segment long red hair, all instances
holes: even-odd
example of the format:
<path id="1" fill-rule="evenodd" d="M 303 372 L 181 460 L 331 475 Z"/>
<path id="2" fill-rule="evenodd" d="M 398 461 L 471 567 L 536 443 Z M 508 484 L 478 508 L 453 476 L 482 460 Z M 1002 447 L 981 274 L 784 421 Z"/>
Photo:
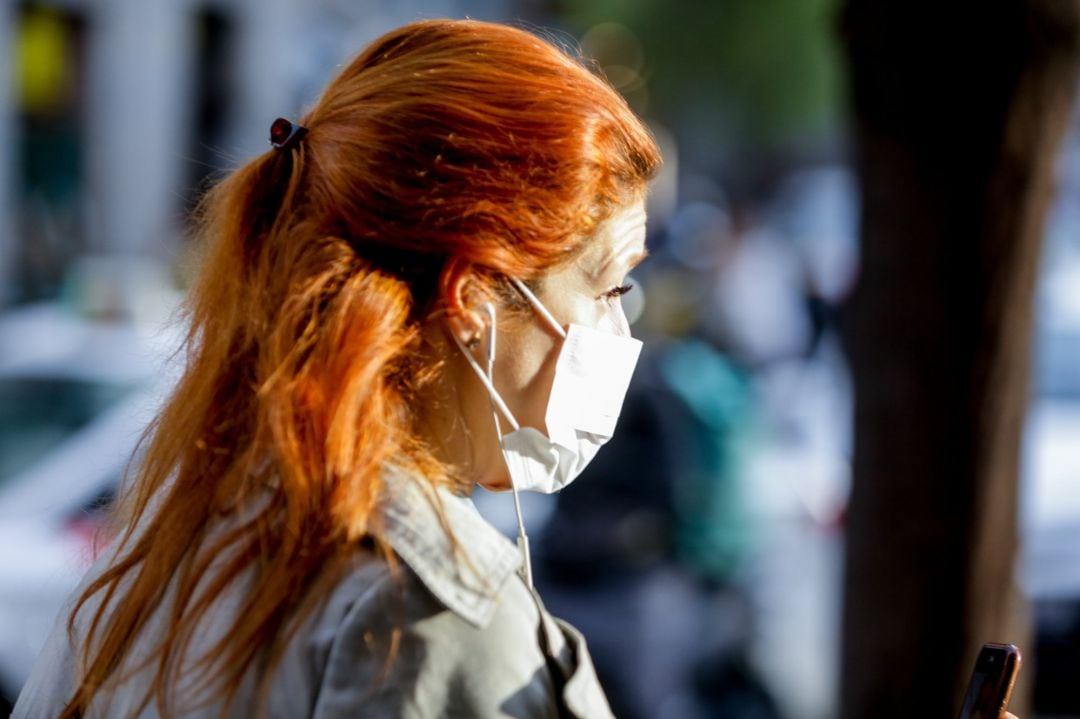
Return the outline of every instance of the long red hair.
<path id="1" fill-rule="evenodd" d="M 439 277 L 449 261 L 471 263 L 494 293 L 504 275 L 531 279 L 572 258 L 593 229 L 618 207 L 642 194 L 661 162 L 653 138 L 620 96 L 579 58 L 522 29 L 477 21 L 431 20 L 408 24 L 377 39 L 335 78 L 300 122 L 310 131 L 294 149 L 268 151 L 235 171 L 208 193 L 199 216 L 206 261 L 188 299 L 187 372 L 147 435 L 146 450 L 118 507 L 124 527 L 116 559 L 83 592 L 68 625 L 73 633 L 79 611 L 89 612 L 77 689 L 61 716 L 78 717 L 100 690 L 130 675 L 125 657 L 169 590 L 175 598 L 147 666 L 154 670 L 144 701 L 168 715 L 185 651 L 209 608 L 242 574 L 253 578 L 243 584 L 238 618 L 230 633 L 197 660 L 209 692 L 229 706 L 251 665 L 273 666 L 300 620 L 315 607 L 325 586 L 362 537 L 379 542 L 374 512 L 382 467 L 390 458 L 406 458 L 435 483 L 457 481 L 450 469 L 441 466 L 414 433 L 413 400 L 439 370 L 438 361 L 419 352 L 419 326 L 438 301 Z"/>

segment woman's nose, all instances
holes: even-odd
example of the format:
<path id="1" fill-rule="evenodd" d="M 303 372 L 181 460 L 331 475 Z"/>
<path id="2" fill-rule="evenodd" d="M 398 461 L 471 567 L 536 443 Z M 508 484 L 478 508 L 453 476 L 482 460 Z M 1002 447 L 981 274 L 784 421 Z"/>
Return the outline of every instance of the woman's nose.
<path id="1" fill-rule="evenodd" d="M 617 311 L 612 313 L 610 317 L 611 331 L 613 334 L 624 337 L 630 337 L 631 333 L 628 320 L 625 314 L 620 307 Z"/>

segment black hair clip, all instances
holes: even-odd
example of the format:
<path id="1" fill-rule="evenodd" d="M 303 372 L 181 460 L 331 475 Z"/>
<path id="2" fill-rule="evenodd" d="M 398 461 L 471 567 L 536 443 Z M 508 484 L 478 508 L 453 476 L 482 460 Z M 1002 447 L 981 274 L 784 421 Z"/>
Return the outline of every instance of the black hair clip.
<path id="1" fill-rule="evenodd" d="M 272 124 L 270 130 L 270 142 L 273 147 L 278 150 L 283 150 L 290 149 L 296 146 L 299 142 L 307 133 L 308 129 L 285 118 L 278 117 Z"/>

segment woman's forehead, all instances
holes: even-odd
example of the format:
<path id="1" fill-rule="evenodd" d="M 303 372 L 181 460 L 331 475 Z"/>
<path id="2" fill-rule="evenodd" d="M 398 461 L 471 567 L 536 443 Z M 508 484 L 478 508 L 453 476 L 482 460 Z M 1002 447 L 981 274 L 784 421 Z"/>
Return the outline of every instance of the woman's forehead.
<path id="1" fill-rule="evenodd" d="M 640 201 L 619 210 L 599 226 L 598 231 L 581 258 L 582 263 L 591 266 L 591 271 L 601 272 L 614 266 L 629 267 L 644 253 L 646 215 L 644 201 Z"/>

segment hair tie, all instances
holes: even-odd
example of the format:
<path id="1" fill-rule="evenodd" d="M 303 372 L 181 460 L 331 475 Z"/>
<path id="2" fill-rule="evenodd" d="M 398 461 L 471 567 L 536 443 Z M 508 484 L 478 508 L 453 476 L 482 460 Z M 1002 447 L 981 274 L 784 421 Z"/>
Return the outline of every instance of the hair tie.
<path id="1" fill-rule="evenodd" d="M 307 133 L 308 129 L 285 118 L 279 117 L 272 124 L 270 130 L 270 144 L 277 150 L 293 149 Z"/>

